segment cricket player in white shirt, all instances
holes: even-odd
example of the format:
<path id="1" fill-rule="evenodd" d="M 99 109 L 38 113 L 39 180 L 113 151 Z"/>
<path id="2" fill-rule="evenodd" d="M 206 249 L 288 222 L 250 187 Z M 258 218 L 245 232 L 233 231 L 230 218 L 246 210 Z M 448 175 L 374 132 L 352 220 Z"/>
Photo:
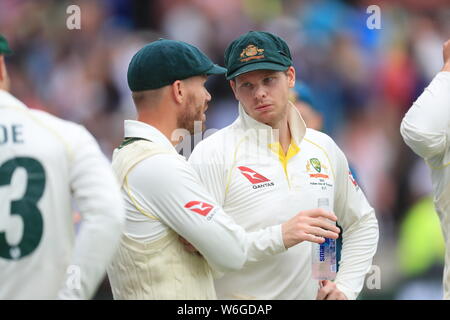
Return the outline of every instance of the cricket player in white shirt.
<path id="1" fill-rule="evenodd" d="M 422 157 L 431 169 L 431 176 L 433 187 L 435 208 L 439 216 L 446 245 L 445 265 L 443 279 L 444 295 L 444 299 L 450 299 L 450 189 L 450 39 L 443 45 L 444 66 L 421 95 L 413 104 L 402 120 L 400 131 L 406 144 L 417 154 Z"/>
<path id="2" fill-rule="evenodd" d="M 106 269 L 117 247 L 124 218 L 124 210 L 119 188 L 109 164 L 91 135 L 81 126 L 55 117 L 42 111 L 31 110 L 9 93 L 9 80 L 3 56 L 11 52 L 5 38 L 0 35 L 0 299 L 88 299 L 92 297 L 105 274 Z M 82 217 L 79 233 L 75 238 L 72 207 L 72 200 L 76 201 Z"/>
<path id="3" fill-rule="evenodd" d="M 364 277 L 371 267 L 372 259 L 376 251 L 378 239 L 378 225 L 373 208 L 368 203 L 363 193 L 349 172 L 346 158 L 331 138 L 320 132 L 307 128 L 298 111 L 289 101 L 290 89 L 295 85 L 295 73 L 289 48 L 283 39 L 270 33 L 251 31 L 234 40 L 225 51 L 225 62 L 227 69 L 227 78 L 239 103 L 239 115 L 234 123 L 210 136 L 197 145 L 189 160 L 203 183 L 226 212 L 248 231 L 256 230 L 291 218 L 296 212 L 317 208 L 319 198 L 327 198 L 337 217 L 337 222 L 343 229 L 343 247 L 339 269 L 335 281 L 312 279 L 311 242 L 305 241 L 282 254 L 246 264 L 242 270 L 229 272 L 215 282 L 218 298 L 227 299 L 355 299 L 363 287 Z"/>
<path id="4" fill-rule="evenodd" d="M 337 238 L 339 229 L 320 219 L 324 217 L 336 221 L 334 214 L 316 209 L 300 212 L 282 221 L 268 225 L 263 229 L 248 233 L 228 216 L 201 183 L 199 177 L 183 156 L 179 155 L 174 146 L 180 141 L 172 139 L 182 129 L 188 134 L 193 133 L 194 121 L 205 121 L 205 112 L 211 97 L 204 85 L 208 75 L 225 73 L 225 69 L 216 65 L 196 47 L 180 41 L 160 39 L 145 46 L 135 54 L 130 63 L 127 74 L 128 82 L 138 114 L 138 121 L 125 120 L 125 139 L 121 146 L 114 151 L 113 167 L 121 185 L 126 208 L 126 227 L 117 253 L 108 269 L 114 299 L 216 299 L 213 278 L 214 274 L 239 269 L 249 262 L 262 260 L 278 253 L 284 255 L 291 246 L 306 240 L 323 242 L 323 237 Z"/>

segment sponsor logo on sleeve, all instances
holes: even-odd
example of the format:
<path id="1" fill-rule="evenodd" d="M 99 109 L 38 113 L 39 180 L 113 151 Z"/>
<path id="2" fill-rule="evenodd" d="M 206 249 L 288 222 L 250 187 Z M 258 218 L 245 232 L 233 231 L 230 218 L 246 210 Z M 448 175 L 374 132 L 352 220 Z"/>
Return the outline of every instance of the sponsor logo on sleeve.
<path id="1" fill-rule="evenodd" d="M 358 185 L 356 180 L 353 176 L 350 170 L 349 171 L 349 177 L 356 190 L 359 190 L 359 185 Z"/>
<path id="2" fill-rule="evenodd" d="M 207 203 L 199 201 L 191 201 L 186 204 L 185 205 L 184 207 L 194 212 L 203 216 L 207 216 L 214 207 L 211 205 Z"/>

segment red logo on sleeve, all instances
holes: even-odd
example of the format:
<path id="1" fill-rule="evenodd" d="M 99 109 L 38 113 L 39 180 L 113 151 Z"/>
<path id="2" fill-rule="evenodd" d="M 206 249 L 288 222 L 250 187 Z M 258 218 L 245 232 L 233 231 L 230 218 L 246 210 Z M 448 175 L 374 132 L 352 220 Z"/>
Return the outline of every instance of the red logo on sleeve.
<path id="1" fill-rule="evenodd" d="M 257 184 L 270 181 L 270 180 L 260 174 L 249 168 L 244 166 L 237 167 L 245 177 L 253 184 Z"/>
<path id="2" fill-rule="evenodd" d="M 189 201 L 184 207 L 194 212 L 204 216 L 207 216 L 209 212 L 213 209 L 213 206 L 207 203 L 206 203 L 199 201 Z"/>
<path id="3" fill-rule="evenodd" d="M 353 176 L 351 172 L 352 171 L 347 172 L 349 173 L 349 177 L 352 183 L 356 189 L 359 189 L 359 187 L 357 183 L 355 178 Z"/>

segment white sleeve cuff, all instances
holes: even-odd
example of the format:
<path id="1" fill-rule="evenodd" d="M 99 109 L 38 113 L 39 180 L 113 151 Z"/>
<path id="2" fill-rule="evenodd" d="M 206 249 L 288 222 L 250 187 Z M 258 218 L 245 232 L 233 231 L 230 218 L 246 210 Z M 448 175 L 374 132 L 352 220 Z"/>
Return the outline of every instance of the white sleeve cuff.
<path id="1" fill-rule="evenodd" d="M 344 293 L 348 300 L 354 300 L 358 297 L 357 296 L 354 291 L 350 289 L 339 283 L 336 283 L 337 288 L 343 293 Z"/>

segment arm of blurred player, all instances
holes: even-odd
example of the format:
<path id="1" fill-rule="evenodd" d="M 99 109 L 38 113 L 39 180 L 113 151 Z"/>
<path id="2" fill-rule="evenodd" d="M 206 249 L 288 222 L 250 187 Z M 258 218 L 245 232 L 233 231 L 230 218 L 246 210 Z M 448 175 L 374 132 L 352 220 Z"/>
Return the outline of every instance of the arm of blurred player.
<path id="1" fill-rule="evenodd" d="M 402 120 L 400 131 L 406 144 L 416 153 L 425 159 L 428 159 L 444 152 L 448 147 L 450 131 L 450 40 L 444 44 L 443 52 L 444 60 L 444 66 L 441 71 L 436 75 L 430 84 L 421 95 L 414 103 Z"/>
<path id="2" fill-rule="evenodd" d="M 124 219 L 124 208 L 119 188 L 108 161 L 102 153 L 93 137 L 82 127 L 74 125 L 75 132 L 72 136 L 73 151 L 70 172 L 70 184 L 74 198 L 81 213 L 82 221 L 79 233 L 76 238 L 74 253 L 71 265 L 80 268 L 80 287 L 76 289 L 71 282 L 69 271 L 58 298 L 65 299 L 88 299 L 92 297 L 105 274 L 106 267 L 113 255 L 119 240 Z"/>
<path id="3" fill-rule="evenodd" d="M 319 210 L 311 210 L 300 213 L 283 225 L 276 225 L 254 232 L 247 232 L 225 213 L 202 184 L 198 176 L 191 166 L 184 160 L 177 159 L 172 155 L 163 154 L 153 156 L 141 162 L 127 175 L 129 191 L 140 205 L 156 216 L 196 248 L 207 260 L 210 264 L 220 271 L 238 270 L 248 261 L 256 261 L 268 256 L 282 252 L 288 247 L 305 240 L 316 238 L 320 243 L 323 236 L 337 238 L 338 229 L 322 221 L 319 216 L 336 219 L 332 214 Z M 304 227 L 309 229 L 305 231 L 299 230 Z M 337 232 L 330 232 L 325 229 L 331 229 Z M 159 168 L 151 171 L 150 168 Z"/>

